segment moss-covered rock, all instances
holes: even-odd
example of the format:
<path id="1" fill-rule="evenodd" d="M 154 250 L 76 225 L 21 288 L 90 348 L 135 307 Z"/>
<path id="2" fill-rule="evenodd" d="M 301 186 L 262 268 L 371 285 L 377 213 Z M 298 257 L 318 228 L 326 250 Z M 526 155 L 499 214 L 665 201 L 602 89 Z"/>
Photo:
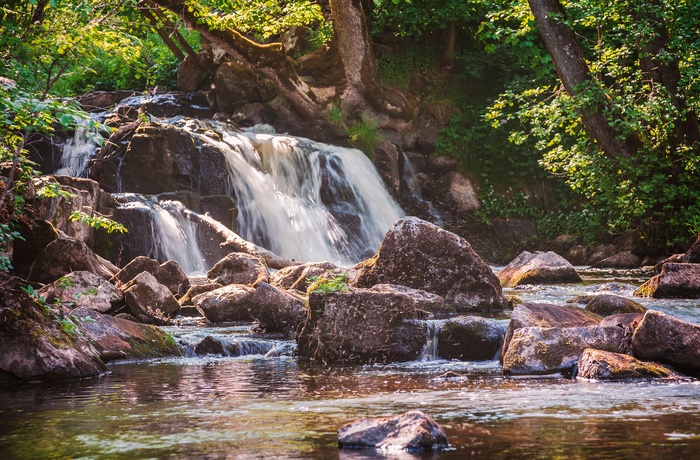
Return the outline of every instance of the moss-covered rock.
<path id="1" fill-rule="evenodd" d="M 640 361 L 631 356 L 622 354 L 592 349 L 585 349 L 578 364 L 578 377 L 583 378 L 601 380 L 657 379 L 681 378 L 681 376 L 668 367 L 657 363 Z"/>
<path id="2" fill-rule="evenodd" d="M 647 309 L 638 303 L 620 296 L 610 295 L 604 294 L 606 295 L 597 295 L 587 302 L 585 309 L 589 311 L 604 317 L 617 314 L 630 313 L 645 313 Z"/>

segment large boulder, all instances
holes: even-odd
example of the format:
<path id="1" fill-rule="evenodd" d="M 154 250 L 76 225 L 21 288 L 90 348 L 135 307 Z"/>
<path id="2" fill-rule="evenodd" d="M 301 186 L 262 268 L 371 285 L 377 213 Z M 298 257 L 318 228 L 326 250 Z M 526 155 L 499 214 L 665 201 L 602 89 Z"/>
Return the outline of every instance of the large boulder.
<path id="1" fill-rule="evenodd" d="M 75 332 L 76 324 L 68 317 L 58 316 L 38 300 L 19 289 L 25 286 L 23 281 L 0 272 L 0 282 L 2 286 L 0 290 L 0 380 L 11 381 L 17 380 L 24 381 L 49 380 L 90 377 L 104 373 L 106 369 L 97 351 L 87 338 Z"/>
<path id="2" fill-rule="evenodd" d="M 100 353 L 100 358 L 105 362 L 117 359 L 139 359 L 182 355 L 182 350 L 171 337 L 161 329 L 154 326 L 142 324 L 124 319 L 101 314 L 88 308 L 80 307 L 71 311 L 71 316 L 78 319 L 79 329 L 91 342 Z"/>
<path id="3" fill-rule="evenodd" d="M 260 282 L 256 287 L 253 295 L 250 299 L 250 316 L 267 332 L 288 332 L 294 334 L 298 325 L 306 318 L 306 309 L 304 301 L 301 297 L 290 294 L 265 282 Z"/>
<path id="4" fill-rule="evenodd" d="M 634 296 L 660 298 L 696 298 L 700 297 L 700 264 L 692 263 L 665 263 L 660 273 L 647 281 L 634 292 Z"/>
<path id="5" fill-rule="evenodd" d="M 505 287 L 515 287 L 522 284 L 544 284 L 567 283 L 574 283 L 582 281 L 575 269 L 567 260 L 552 251 L 546 252 L 537 251 L 533 253 L 524 251 L 497 274 L 501 284 Z"/>
<path id="6" fill-rule="evenodd" d="M 269 282 L 269 273 L 268 268 L 264 260 L 260 257 L 244 253 L 236 252 L 227 255 L 214 266 L 206 275 L 210 283 L 218 283 L 223 285 L 236 284 L 254 286 L 261 282 Z"/>
<path id="7" fill-rule="evenodd" d="M 47 220 L 38 219 L 31 222 L 31 225 L 23 222 L 18 222 L 19 232 L 22 238 L 14 239 L 12 247 L 12 264 L 14 268 L 14 273 L 21 277 L 27 277 L 29 273 L 31 266 L 44 248 L 53 241 L 59 238 L 59 234 L 53 225 Z"/>
<path id="8" fill-rule="evenodd" d="M 423 290 L 440 295 L 449 303 L 453 304 L 458 311 L 500 311 L 508 306 L 497 278 L 492 271 L 473 250 L 466 240 L 435 225 L 414 217 L 405 217 L 397 222 L 387 233 L 375 257 L 363 263 L 357 283 L 358 287 L 369 287 L 379 284 L 396 284 Z"/>
<path id="9" fill-rule="evenodd" d="M 169 317 L 179 310 L 180 306 L 175 298 L 167 287 L 159 283 L 153 275 L 148 272 L 142 272 L 124 286 L 124 294 L 127 305 L 132 315 L 141 322 L 147 324 L 155 324 L 160 325 L 165 323 Z"/>
<path id="10" fill-rule="evenodd" d="M 629 269 L 632 269 L 640 267 L 642 260 L 640 257 L 632 253 L 633 252 L 625 251 L 603 259 L 593 264 L 591 268 Z"/>
<path id="11" fill-rule="evenodd" d="M 571 372 L 586 348 L 591 348 L 619 353 L 625 353 L 629 350 L 627 334 L 623 328 L 609 327 L 587 326 L 589 327 L 553 327 L 549 328 L 535 327 L 522 328 L 515 331 L 503 359 L 503 375 L 542 375 Z"/>
<path id="12" fill-rule="evenodd" d="M 444 430 L 430 417 L 421 412 L 416 410 L 392 417 L 385 417 L 361 420 L 344 425 L 338 431 L 338 443 L 340 448 L 377 448 L 383 451 L 390 451 L 403 450 L 417 452 L 428 451 L 448 447 L 447 437 Z"/>
<path id="13" fill-rule="evenodd" d="M 309 296 L 309 312 L 298 338 L 299 354 L 314 360 L 326 363 L 341 362 L 366 363 L 414 360 L 418 357 L 426 341 L 426 326 L 420 322 L 410 321 L 424 315 L 417 307 L 415 299 L 400 291 L 348 288 L 332 292 L 312 291 Z"/>
<path id="14" fill-rule="evenodd" d="M 190 287 L 190 288 L 183 296 L 178 299 L 178 303 L 182 306 L 189 306 L 193 305 L 193 300 L 196 296 L 224 287 L 220 284 L 216 283 L 204 283 L 202 284 L 196 284 Z"/>
<path id="15" fill-rule="evenodd" d="M 68 274 L 53 283 L 42 288 L 39 292 L 42 296 L 56 303 L 56 299 L 69 310 L 79 307 L 85 307 L 103 314 L 124 300 L 123 292 L 107 281 L 90 272 L 84 271 L 77 271 Z"/>
<path id="16" fill-rule="evenodd" d="M 241 103 L 262 102 L 266 102 L 273 99 L 277 96 L 278 90 L 274 82 L 264 75 L 256 72 L 244 64 L 233 61 L 229 61 L 220 65 L 215 75 L 216 101 L 220 111 L 231 112 Z"/>
<path id="17" fill-rule="evenodd" d="M 608 316 L 602 319 L 598 326 L 602 327 L 615 326 L 617 327 L 628 328 L 632 331 L 634 331 L 644 317 L 644 313 L 622 313 Z"/>
<path id="18" fill-rule="evenodd" d="M 167 261 L 161 265 L 157 260 L 143 256 L 139 256 L 132 260 L 117 273 L 114 276 L 113 280 L 123 284 L 127 284 L 142 272 L 147 272 L 154 276 L 160 284 L 164 285 L 175 295 L 181 295 L 187 292 L 190 286 L 189 279 L 177 262 L 173 260 Z"/>
<path id="19" fill-rule="evenodd" d="M 600 380 L 612 380 L 680 378 L 681 376 L 668 367 L 661 365 L 657 363 L 640 361 L 631 356 L 622 354 L 592 349 L 585 349 L 578 363 L 578 377 L 582 378 Z"/>
<path id="20" fill-rule="evenodd" d="M 505 337 L 501 355 L 502 358 L 508 348 L 511 338 L 516 330 L 527 327 L 568 327 L 591 326 L 597 325 L 602 320 L 600 316 L 577 307 L 552 305 L 553 304 L 535 303 L 517 304 L 512 312 L 510 322 Z"/>
<path id="21" fill-rule="evenodd" d="M 591 312 L 604 317 L 607 316 L 626 313 L 644 313 L 647 309 L 638 303 L 626 298 L 614 295 L 602 294 L 594 297 L 586 303 L 585 309 Z"/>
<path id="22" fill-rule="evenodd" d="M 198 309 L 207 320 L 213 323 L 219 323 L 237 321 L 253 321 L 251 314 L 251 306 L 250 301 L 256 289 L 245 285 L 231 284 L 218 289 L 195 296 L 192 300 L 193 305 Z"/>
<path id="23" fill-rule="evenodd" d="M 686 322 L 657 311 L 650 310 L 645 313 L 644 317 L 636 329 L 632 338 L 633 355 L 639 359 L 656 361 L 673 366 L 675 369 L 693 376 L 700 377 L 700 326 Z"/>
<path id="24" fill-rule="evenodd" d="M 74 271 L 87 271 L 105 279 L 111 279 L 112 273 L 103 265 L 100 260 L 84 242 L 71 238 L 59 238 L 48 244 L 37 257 L 31 268 L 28 279 L 45 284 L 51 283 L 63 276 Z"/>
<path id="25" fill-rule="evenodd" d="M 438 334 L 438 356 L 445 359 L 457 359 L 463 361 L 469 361 L 490 360 L 494 358 L 502 345 L 505 331 L 503 326 L 492 320 L 474 316 L 462 316 L 447 320 L 441 324 Z"/>
<path id="26" fill-rule="evenodd" d="M 311 262 L 303 264 L 290 266 L 281 269 L 270 275 L 270 285 L 284 289 L 290 289 L 305 292 L 309 286 L 316 279 L 327 273 L 340 274 L 335 272 L 340 269 L 335 265 L 330 262 Z"/>

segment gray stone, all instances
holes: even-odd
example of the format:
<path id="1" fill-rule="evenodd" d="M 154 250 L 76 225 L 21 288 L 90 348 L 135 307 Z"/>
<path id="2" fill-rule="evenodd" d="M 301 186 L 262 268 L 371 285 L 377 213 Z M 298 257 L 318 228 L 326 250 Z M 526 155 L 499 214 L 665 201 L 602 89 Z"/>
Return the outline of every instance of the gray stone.
<path id="1" fill-rule="evenodd" d="M 302 298 L 291 294 L 273 286 L 265 282 L 260 282 L 256 287 L 253 295 L 250 299 L 250 316 L 267 332 L 288 332 L 295 333 L 299 324 L 306 318 L 307 313 L 307 309 Z"/>
<path id="2" fill-rule="evenodd" d="M 501 283 L 504 287 L 514 287 L 524 284 L 543 284 L 574 283 L 582 281 L 575 269 L 567 260 L 552 251 L 546 252 L 541 252 L 537 251 L 533 253 L 524 251 L 502 270 L 498 273 L 498 277 Z"/>

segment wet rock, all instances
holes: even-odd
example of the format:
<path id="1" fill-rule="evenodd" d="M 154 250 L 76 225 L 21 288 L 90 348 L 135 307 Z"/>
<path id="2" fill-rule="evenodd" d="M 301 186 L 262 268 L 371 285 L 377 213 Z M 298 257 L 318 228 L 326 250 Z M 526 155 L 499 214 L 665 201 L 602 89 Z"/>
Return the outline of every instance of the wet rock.
<path id="1" fill-rule="evenodd" d="M 400 154 L 396 145 L 386 140 L 381 140 L 375 149 L 373 161 L 378 172 L 389 188 L 395 192 L 399 191 L 401 180 L 401 176 L 399 162 L 399 156 Z"/>
<path id="2" fill-rule="evenodd" d="M 143 256 L 138 256 L 121 269 L 113 278 L 117 282 L 124 284 L 128 283 L 138 275 L 143 272 L 147 272 L 154 276 L 160 284 L 164 285 L 175 295 L 180 295 L 185 293 L 190 286 L 189 279 L 177 262 L 173 260 L 160 264 L 156 260 Z"/>
<path id="3" fill-rule="evenodd" d="M 236 108 L 232 113 L 231 117 L 235 123 L 241 126 L 252 126 L 260 124 L 271 124 L 275 122 L 277 117 L 277 114 L 273 108 L 268 104 L 267 104 L 257 102 L 244 104 Z"/>
<path id="4" fill-rule="evenodd" d="M 207 118 L 212 117 L 213 113 L 210 107 L 205 93 L 189 92 L 170 92 L 166 93 L 156 93 L 135 95 L 121 100 L 115 110 L 120 115 L 134 120 L 138 117 L 140 113 L 147 113 L 159 118 L 170 118 L 179 115 L 194 118 Z"/>
<path id="5" fill-rule="evenodd" d="M 593 264 L 591 268 L 600 268 L 623 269 L 632 269 L 640 267 L 642 259 L 638 256 L 628 251 L 626 252 L 622 252 L 603 259 Z"/>
<path id="6" fill-rule="evenodd" d="M 401 361 L 410 361 L 418 357 L 426 339 L 426 330 L 425 325 L 412 321 L 420 316 L 413 298 L 400 292 L 381 292 L 370 289 L 361 289 L 349 287 L 346 291 L 328 292 L 314 291 L 309 294 L 309 312 L 298 339 L 299 355 L 324 363 L 342 362 L 367 363 Z"/>
<path id="7" fill-rule="evenodd" d="M 99 352 L 101 359 L 105 362 L 116 359 L 140 359 L 173 356 L 182 356 L 182 350 L 175 342 L 173 338 L 157 327 L 119 318 L 101 314 L 87 308 L 79 307 L 71 312 L 71 316 L 77 318 L 80 331 L 92 342 Z"/>
<path id="8" fill-rule="evenodd" d="M 192 300 L 195 296 L 223 287 L 223 285 L 216 283 L 205 283 L 191 286 L 189 290 L 177 301 L 181 306 L 186 306 L 193 305 Z"/>
<path id="9" fill-rule="evenodd" d="M 635 331 L 632 340 L 633 354 L 637 359 L 649 360 L 671 365 L 676 369 L 689 375 L 700 377 L 700 326 L 683 321 L 658 311 L 650 310 L 645 313 L 644 317 Z"/>
<path id="10" fill-rule="evenodd" d="M 196 296 L 192 299 L 193 304 L 197 307 L 205 318 L 212 323 L 218 323 L 236 321 L 252 321 L 250 301 L 256 289 L 245 285 L 231 284 L 215 290 Z"/>
<path id="11" fill-rule="evenodd" d="M 607 316 L 626 313 L 644 313 L 647 309 L 640 304 L 624 297 L 603 294 L 595 296 L 586 304 L 585 309 L 591 312 L 604 317 Z"/>
<path id="12" fill-rule="evenodd" d="M 340 448 L 378 448 L 384 451 L 401 450 L 422 452 L 448 447 L 447 437 L 443 429 L 432 419 L 420 411 L 412 411 L 393 417 L 385 417 L 361 420 L 345 425 L 338 430 L 338 443 Z"/>
<path id="13" fill-rule="evenodd" d="M 51 284 L 46 286 L 39 290 L 40 294 L 54 303 L 58 298 L 62 305 L 69 311 L 75 308 L 82 307 L 102 313 L 106 312 L 124 300 L 124 296 L 122 292 L 109 282 L 90 272 L 84 271 L 77 271 L 68 274 Z"/>
<path id="14" fill-rule="evenodd" d="M 621 327 L 607 327 L 590 326 L 586 327 L 529 327 L 516 330 L 513 335 L 503 359 L 503 375 L 542 375 L 571 372 L 586 348 L 591 348 L 619 353 L 626 353 L 629 349 L 625 332 Z"/>
<path id="15" fill-rule="evenodd" d="M 260 282 L 256 287 L 253 295 L 250 299 L 250 316 L 267 332 L 290 332 L 295 333 L 299 324 L 306 318 L 307 311 L 302 298 L 290 294 L 265 282 Z"/>
<path id="16" fill-rule="evenodd" d="M 104 373 L 106 369 L 95 347 L 82 335 L 69 332 L 63 327 L 61 320 L 75 328 L 75 324 L 68 318 L 61 318 L 45 312 L 43 305 L 20 289 L 26 284 L 21 280 L 0 272 L 0 282 L 2 286 L 0 290 L 0 379 L 28 381 L 92 377 Z"/>
<path id="17" fill-rule="evenodd" d="M 515 331 L 522 328 L 535 326 L 540 327 L 566 327 L 589 326 L 597 325 L 600 321 L 601 317 L 591 312 L 576 307 L 568 306 L 561 306 L 549 304 L 526 303 L 517 305 L 513 310 L 508 328 L 506 332 L 501 355 L 503 357 L 508 348 L 511 339 Z"/>
<path id="18" fill-rule="evenodd" d="M 135 94 L 133 91 L 123 90 L 121 91 L 99 91 L 86 93 L 77 97 L 77 101 L 83 109 L 89 112 L 102 112 L 114 106 L 122 100 Z"/>
<path id="19" fill-rule="evenodd" d="M 613 326 L 617 327 L 628 328 L 632 331 L 634 331 L 644 316 L 644 313 L 622 313 L 620 314 L 616 314 L 605 317 L 599 324 L 600 327 L 608 327 Z"/>
<path id="20" fill-rule="evenodd" d="M 311 262 L 292 266 L 281 269 L 270 275 L 270 284 L 276 287 L 289 290 L 290 289 L 302 292 L 306 292 L 310 284 L 313 283 L 313 279 L 321 276 L 329 272 L 333 272 L 339 268 L 330 262 Z"/>
<path id="21" fill-rule="evenodd" d="M 430 223 L 414 217 L 405 217 L 395 224 L 387 233 L 375 257 L 363 263 L 357 285 L 361 287 L 369 287 L 379 284 L 396 284 L 427 291 L 442 296 L 449 303 L 453 304 L 458 311 L 500 311 L 508 306 L 497 277 L 473 250 L 467 241 Z"/>
<path id="22" fill-rule="evenodd" d="M 700 234 L 697 239 L 683 256 L 682 263 L 691 263 L 700 264 Z"/>
<path id="23" fill-rule="evenodd" d="M 574 283 L 582 281 L 575 269 L 567 260 L 552 251 L 546 252 L 541 252 L 537 251 L 533 253 L 524 251 L 502 270 L 498 273 L 498 277 L 504 287 L 515 287 L 522 284 L 541 284 Z"/>
<path id="24" fill-rule="evenodd" d="M 156 278 L 148 272 L 142 272 L 124 286 L 124 296 L 131 313 L 140 322 L 147 324 L 154 324 L 161 325 L 165 323 L 168 317 L 175 313 L 180 307 L 177 301 L 168 288 L 158 282 Z"/>
<path id="25" fill-rule="evenodd" d="M 585 349 L 578 364 L 578 377 L 582 378 L 600 380 L 656 379 L 681 378 L 681 376 L 668 367 L 652 362 L 643 362 L 638 360 L 631 356 L 622 354 L 592 349 Z"/>
<path id="26" fill-rule="evenodd" d="M 480 317 L 470 316 L 463 316 L 447 320 L 441 324 L 438 336 L 438 356 L 445 359 L 457 359 L 463 361 L 493 360 L 502 345 L 505 331 L 504 327 L 494 321 Z"/>
<path id="27" fill-rule="evenodd" d="M 664 264 L 660 273 L 647 281 L 634 292 L 635 296 L 643 297 L 664 298 L 696 298 L 700 297 L 700 264 L 672 263 Z"/>
<path id="28" fill-rule="evenodd" d="M 226 356 L 226 350 L 224 344 L 219 340 L 211 336 L 207 336 L 194 346 L 194 351 L 197 356 L 213 355 Z"/>
<path id="29" fill-rule="evenodd" d="M 225 285 L 232 284 L 240 284 L 253 286 L 261 282 L 269 282 L 269 272 L 265 261 L 260 257 L 238 252 L 234 252 L 227 255 L 214 266 L 207 274 L 209 282 Z"/>
<path id="30" fill-rule="evenodd" d="M 34 281 L 46 284 L 54 282 L 59 278 L 74 271 L 87 271 L 105 279 L 110 279 L 112 274 L 100 261 L 97 257 L 84 242 L 70 238 L 59 238 L 48 244 L 40 253 L 32 265 L 28 279 Z"/>
<path id="31" fill-rule="evenodd" d="M 434 192 L 441 197 L 440 202 L 449 209 L 461 213 L 467 213 L 476 211 L 480 209 L 481 205 L 478 195 L 474 186 L 470 180 L 461 173 L 456 171 L 450 171 L 439 179 Z"/>

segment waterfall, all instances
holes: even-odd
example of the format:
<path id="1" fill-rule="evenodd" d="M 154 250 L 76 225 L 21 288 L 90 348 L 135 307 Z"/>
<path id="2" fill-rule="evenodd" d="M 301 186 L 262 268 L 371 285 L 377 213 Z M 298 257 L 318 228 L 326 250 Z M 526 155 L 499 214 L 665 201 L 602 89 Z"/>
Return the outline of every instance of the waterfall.
<path id="1" fill-rule="evenodd" d="M 185 206 L 178 201 L 159 201 L 155 198 L 137 194 L 115 194 L 121 209 L 130 209 L 145 213 L 149 216 L 151 223 L 151 240 L 153 244 L 151 253 L 147 255 L 161 262 L 172 260 L 177 261 L 185 273 L 190 276 L 204 274 L 206 270 L 203 255 L 196 241 L 196 225 L 184 216 Z"/>
<path id="2" fill-rule="evenodd" d="M 64 175 L 76 177 L 82 176 L 87 166 L 90 159 L 94 156 L 98 146 L 94 139 L 97 135 L 97 127 L 90 127 L 90 121 L 84 120 L 80 120 L 76 129 L 73 138 L 66 141 L 64 145 L 59 167 L 54 173 L 56 175 Z"/>
<path id="3" fill-rule="evenodd" d="M 425 320 L 426 328 L 426 343 L 422 351 L 420 361 L 430 361 L 439 359 L 438 354 L 438 336 L 441 324 L 445 321 L 441 319 L 437 320 L 433 319 L 434 320 Z"/>
<path id="4" fill-rule="evenodd" d="M 223 124 L 209 121 L 202 130 L 203 122 L 179 119 L 171 122 L 184 128 L 202 143 L 214 145 L 224 152 L 228 170 L 229 192 L 236 197 L 238 204 L 237 230 L 241 236 L 284 257 L 301 261 L 328 261 L 347 266 L 374 254 L 387 230 L 402 216 L 402 211 L 389 194 L 371 161 L 359 150 L 340 147 L 315 142 L 308 139 L 270 133 L 270 127 L 244 132 L 236 131 Z"/>

